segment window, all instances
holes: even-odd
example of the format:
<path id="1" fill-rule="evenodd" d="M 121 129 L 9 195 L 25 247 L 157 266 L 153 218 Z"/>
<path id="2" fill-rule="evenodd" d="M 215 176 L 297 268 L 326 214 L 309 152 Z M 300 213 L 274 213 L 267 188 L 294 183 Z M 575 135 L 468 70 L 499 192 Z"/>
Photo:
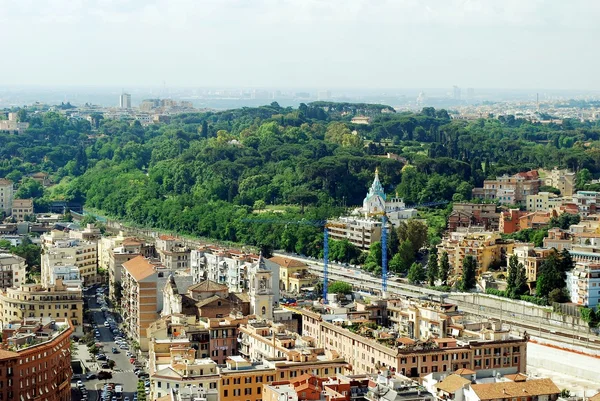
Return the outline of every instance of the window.
<path id="1" fill-rule="evenodd" d="M 252 389 L 250 388 L 245 388 L 244 391 L 244 395 L 252 395 Z"/>
<path id="2" fill-rule="evenodd" d="M 228 390 L 224 390 L 224 397 L 228 397 Z"/>
<path id="3" fill-rule="evenodd" d="M 234 389 L 233 391 L 233 395 L 236 396 L 240 396 L 241 392 L 241 390 L 239 389 Z"/>
<path id="4" fill-rule="evenodd" d="M 248 384 L 248 383 L 252 383 L 252 377 L 246 377 L 245 379 L 245 383 Z"/>
<path id="5" fill-rule="evenodd" d="M 263 316 L 264 315 L 266 314 L 266 308 L 264 305 L 261 310 Z"/>

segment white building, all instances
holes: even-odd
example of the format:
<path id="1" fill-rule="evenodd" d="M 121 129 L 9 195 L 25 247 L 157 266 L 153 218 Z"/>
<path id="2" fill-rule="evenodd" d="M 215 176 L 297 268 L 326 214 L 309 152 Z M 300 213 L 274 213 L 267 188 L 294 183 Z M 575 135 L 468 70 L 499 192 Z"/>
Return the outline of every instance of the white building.
<path id="1" fill-rule="evenodd" d="M 218 250 L 207 248 L 206 249 L 192 250 L 190 254 L 190 268 L 195 284 L 207 280 L 227 285 L 231 292 L 241 292 L 248 288 L 247 281 L 247 276 L 252 260 L 255 255 L 252 255 L 230 251 Z"/>
<path id="2" fill-rule="evenodd" d="M 26 263 L 25 259 L 19 256 L 5 253 L 0 253 L 0 288 L 5 288 L 18 287 L 26 282 Z"/>
<path id="3" fill-rule="evenodd" d="M 156 241 L 156 249 L 163 265 L 170 270 L 176 270 L 178 269 L 185 270 L 189 268 L 190 250 L 182 241 L 175 237 L 166 235 L 161 235 Z"/>
<path id="4" fill-rule="evenodd" d="M 13 182 L 9 180 L 1 178 L 0 181 L 0 212 L 4 212 L 6 216 L 11 214 L 14 194 Z"/>
<path id="5" fill-rule="evenodd" d="M 600 298 L 600 263 L 596 262 L 577 262 L 574 269 L 567 273 L 567 290 L 570 296 L 572 302 L 584 306 L 591 307 L 595 307 L 598 305 Z"/>
<path id="6" fill-rule="evenodd" d="M 263 258 L 261 253 L 258 261 L 250 267 L 248 274 L 249 281 L 250 313 L 264 319 L 273 320 L 273 310 L 279 300 L 279 266 Z"/>
<path id="7" fill-rule="evenodd" d="M 60 266 L 75 265 L 79 270 L 85 286 L 89 286 L 98 282 L 100 278 L 97 272 L 97 243 L 94 241 L 87 241 L 72 237 L 69 232 L 54 230 L 41 236 L 42 242 L 41 275 L 42 285 L 49 286 L 53 266 Z"/>
<path id="8" fill-rule="evenodd" d="M 335 240 L 347 240 L 362 250 L 368 250 L 371 244 L 381 240 L 382 226 L 382 216 L 385 214 L 389 223 L 387 230 L 389 231 L 393 225 L 398 225 L 401 221 L 416 217 L 417 215 L 417 210 L 412 208 L 407 208 L 404 202 L 400 198 L 396 197 L 388 199 L 378 176 L 378 170 L 376 170 L 374 180 L 363 202 L 362 208 L 357 209 L 353 212 L 353 216 L 342 217 L 338 219 L 328 221 L 328 229 L 330 237 Z"/>
<path id="9" fill-rule="evenodd" d="M 64 266 L 56 265 L 51 268 L 50 280 L 49 281 L 50 285 L 54 286 L 53 285 L 57 284 L 57 280 L 62 280 L 63 285 L 71 288 L 82 287 L 83 283 L 79 269 L 75 265 L 70 265 Z"/>
<path id="10" fill-rule="evenodd" d="M 122 109 L 131 109 L 131 95 L 127 93 L 123 93 L 120 95 L 119 102 L 119 107 Z"/>
<path id="11" fill-rule="evenodd" d="M 600 201 L 600 192 L 592 191 L 576 191 L 578 192 L 572 196 L 573 202 L 577 205 L 579 213 L 583 217 L 587 216 L 591 213 L 595 213 L 598 207 L 597 205 Z"/>

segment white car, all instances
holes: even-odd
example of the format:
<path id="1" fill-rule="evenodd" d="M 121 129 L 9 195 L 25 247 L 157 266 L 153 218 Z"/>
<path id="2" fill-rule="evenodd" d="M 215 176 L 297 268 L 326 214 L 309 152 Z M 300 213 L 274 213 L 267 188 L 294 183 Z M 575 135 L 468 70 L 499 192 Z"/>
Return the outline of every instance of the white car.
<path id="1" fill-rule="evenodd" d="M 106 321 L 105 320 L 104 325 L 105 327 L 109 327 L 110 324 Z"/>

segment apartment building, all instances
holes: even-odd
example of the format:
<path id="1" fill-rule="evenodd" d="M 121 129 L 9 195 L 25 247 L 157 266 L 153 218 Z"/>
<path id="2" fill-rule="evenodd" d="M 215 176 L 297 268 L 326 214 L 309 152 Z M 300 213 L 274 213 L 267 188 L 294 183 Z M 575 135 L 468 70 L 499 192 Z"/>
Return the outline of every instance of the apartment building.
<path id="1" fill-rule="evenodd" d="M 154 246 L 140 239 L 134 238 L 124 238 L 117 243 L 119 244 L 111 248 L 106 252 L 108 256 L 106 262 L 109 280 L 109 294 L 111 298 L 116 299 L 116 295 L 117 283 L 121 283 L 122 277 L 122 264 L 138 256 L 142 256 L 147 258 L 151 258 L 155 256 L 155 250 Z"/>
<path id="2" fill-rule="evenodd" d="M 372 243 L 381 241 L 382 229 L 382 224 L 381 220 L 369 218 L 351 217 L 341 217 L 337 219 L 327 221 L 329 238 L 333 240 L 347 240 L 360 249 L 365 251 L 369 249 Z M 392 227 L 387 227 L 388 231 Z"/>
<path id="3" fill-rule="evenodd" d="M 7 288 L 0 292 L 0 316 L 3 324 L 5 325 L 31 318 L 38 319 L 42 318 L 63 319 L 69 319 L 72 324 L 74 332 L 79 335 L 83 334 L 83 295 L 80 288 L 70 288 L 64 285 L 61 280 L 57 280 L 56 284 L 48 287 L 44 287 L 39 284 L 23 284 L 16 288 Z"/>
<path id="4" fill-rule="evenodd" d="M 83 287 L 80 272 L 76 266 L 72 265 L 66 266 L 61 266 L 57 265 L 52 267 L 52 271 L 51 271 L 48 285 L 51 286 L 55 285 L 60 280 L 62 281 L 63 285 L 69 288 L 81 289 Z"/>
<path id="5" fill-rule="evenodd" d="M 600 298 L 600 262 L 596 261 L 592 262 L 577 261 L 573 270 L 567 273 L 567 290 L 573 303 L 592 308 L 598 305 Z"/>
<path id="6" fill-rule="evenodd" d="M 434 302 L 418 301 L 407 299 L 391 299 L 387 301 L 386 313 L 388 321 L 398 333 L 413 340 L 424 340 L 435 337 L 445 337 L 453 323 L 451 317 L 459 315 L 457 306 L 453 304 L 441 304 Z"/>
<path id="7" fill-rule="evenodd" d="M 317 278 L 317 277 L 308 272 L 308 267 L 304 262 L 293 259 L 277 256 L 268 259 L 272 262 L 275 263 L 279 266 L 279 289 L 286 292 L 299 293 L 300 289 L 312 286 Z"/>
<path id="8" fill-rule="evenodd" d="M 220 370 L 219 401 L 236 401 L 241 399 L 253 401 L 261 401 L 263 397 L 263 385 L 283 380 L 292 380 L 306 374 L 311 374 L 321 378 L 325 378 L 334 375 L 346 374 L 350 368 L 347 363 L 340 359 L 320 359 L 301 361 L 287 361 L 265 360 L 258 362 L 253 362 L 241 356 L 232 356 L 227 359 L 225 367 Z"/>
<path id="9" fill-rule="evenodd" d="M 354 373 L 375 374 L 379 368 L 387 368 L 408 377 L 418 377 L 433 372 L 440 372 L 464 368 L 476 371 L 491 371 L 495 369 L 514 369 L 518 371 L 526 371 L 527 338 L 510 336 L 510 332 L 499 330 L 494 327 L 478 331 L 456 329 L 456 338 L 437 338 L 426 341 L 415 341 L 408 339 L 389 337 L 377 339 L 371 336 L 374 332 L 367 332 L 371 335 L 361 335 L 359 331 L 355 332 L 336 324 L 324 321 L 322 316 L 307 309 L 296 309 L 302 316 L 302 331 L 304 335 L 312 337 L 317 347 L 322 347 L 325 352 L 334 352 L 349 363 L 353 368 Z"/>
<path id="10" fill-rule="evenodd" d="M 592 191 L 577 191 L 577 193 L 572 196 L 572 202 L 576 205 L 578 212 L 582 217 L 586 217 L 590 214 L 595 214 L 600 208 L 600 192 Z"/>
<path id="11" fill-rule="evenodd" d="M 500 223 L 500 214 L 496 210 L 497 208 L 495 204 L 453 203 L 453 209 L 448 218 L 448 227 L 449 231 L 456 231 L 458 227 L 482 226 L 484 230 L 497 231 Z"/>
<path id="12" fill-rule="evenodd" d="M 5 131 L 17 133 L 21 133 L 25 131 L 29 126 L 29 122 L 22 122 L 18 121 L 17 113 L 8 113 L 8 120 L 0 120 L 0 131 Z"/>
<path id="13" fill-rule="evenodd" d="M 181 314 L 174 314 L 168 316 L 164 316 L 151 324 L 147 331 L 147 336 L 151 341 L 162 341 L 163 346 L 173 340 L 173 344 L 188 344 L 197 350 L 197 357 L 201 359 L 209 358 L 219 364 L 224 364 L 228 356 L 238 355 L 238 344 L 239 326 L 248 322 L 248 317 L 233 314 L 222 318 L 198 318 Z"/>
<path id="14" fill-rule="evenodd" d="M 175 237 L 167 235 L 161 235 L 156 241 L 156 248 L 162 264 L 169 270 L 182 269 L 182 270 L 189 269 L 190 265 L 190 249 L 179 239 Z"/>
<path id="15" fill-rule="evenodd" d="M 323 378 L 310 374 L 305 374 L 301 376 L 290 380 L 276 381 L 270 384 L 263 384 L 263 400 L 268 401 L 278 401 L 284 399 L 292 401 L 304 400 L 321 401 L 339 401 L 364 400 L 368 393 L 369 389 L 369 384 L 373 382 L 373 378 L 365 375 L 361 376 L 348 376 L 340 375 Z M 390 395 L 391 389 L 387 388 L 386 395 Z M 394 398 L 388 397 L 387 399 L 393 400 Z"/>
<path id="16" fill-rule="evenodd" d="M 496 200 L 503 204 L 514 204 L 525 203 L 527 195 L 534 195 L 538 193 L 541 183 L 538 172 L 535 169 L 530 171 L 518 173 L 512 176 L 506 175 L 498 177 L 494 180 L 485 180 L 483 188 L 474 188 L 472 194 L 474 198 L 478 198 Z"/>
<path id="17" fill-rule="evenodd" d="M 473 256 L 477 263 L 478 274 L 485 273 L 492 264 L 504 265 L 506 260 L 506 255 L 511 254 L 514 246 L 514 240 L 503 240 L 499 233 L 493 232 L 472 232 L 453 232 L 447 237 L 437 246 L 440 256 L 443 252 L 447 252 L 450 265 L 454 270 L 453 274 L 458 275 L 462 270 L 462 265 L 464 257 L 468 255 Z"/>
<path id="18" fill-rule="evenodd" d="M 5 253 L 0 253 L 0 288 L 4 288 L 17 287 L 26 282 L 26 262 L 24 258 L 16 255 Z"/>
<path id="19" fill-rule="evenodd" d="M 207 246 L 199 249 L 190 250 L 190 261 L 191 273 L 196 283 L 208 280 L 222 284 L 227 285 L 232 292 L 240 292 L 248 288 L 248 271 L 252 263 L 258 261 L 259 255 L 237 251 L 232 249 L 225 249 L 211 246 Z"/>
<path id="20" fill-rule="evenodd" d="M 26 217 L 33 216 L 34 212 L 33 211 L 33 199 L 14 199 L 12 205 L 12 209 L 11 216 L 17 221 L 24 221 Z"/>
<path id="21" fill-rule="evenodd" d="M 5 215 L 10 215 L 12 208 L 13 199 L 14 195 L 14 191 L 13 182 L 8 179 L 0 178 L 0 213 L 4 212 Z"/>
<path id="22" fill-rule="evenodd" d="M 159 307 L 158 302 L 158 276 L 157 267 L 159 264 L 141 256 L 137 256 L 123 264 L 121 309 L 125 326 L 125 330 L 129 337 L 136 341 L 139 345 L 142 351 L 148 351 L 148 340 L 145 335 L 147 329 L 151 323 L 157 320 Z"/>
<path id="23" fill-rule="evenodd" d="M 52 231 L 41 236 L 42 243 L 41 272 L 41 280 L 43 285 L 48 285 L 53 266 L 60 266 L 75 265 L 79 270 L 85 286 L 92 285 L 101 281 L 101 277 L 98 273 L 97 242 L 74 237 L 80 235 L 73 231 L 69 232 L 56 230 Z M 90 233 L 92 236 L 96 234 Z"/>
<path id="24" fill-rule="evenodd" d="M 154 340 L 150 342 L 149 353 L 151 386 L 150 391 L 152 400 L 161 397 L 169 393 L 171 389 L 180 389 L 193 386 L 202 390 L 205 395 L 212 395 L 213 399 L 218 399 L 219 370 L 217 363 L 209 358 L 198 358 L 196 350 L 185 339 L 178 344 L 176 340 Z"/>
<path id="25" fill-rule="evenodd" d="M 535 211 L 537 212 L 522 211 L 518 209 L 511 209 L 502 212 L 498 231 L 505 234 L 508 234 L 527 229 L 540 229 L 548 226 L 551 218 L 556 215 L 555 212 Z"/>
<path id="26" fill-rule="evenodd" d="M 573 241 L 572 242 L 571 234 L 568 232 L 559 228 L 553 228 L 548 230 L 548 235 L 543 240 L 543 248 L 554 248 L 560 251 L 563 249 L 571 249 Z"/>
<path id="27" fill-rule="evenodd" d="M 68 319 L 58 318 L 44 318 L 40 319 L 25 319 L 21 321 L 12 323 L 10 327 L 4 326 L 2 333 L 2 346 L 0 350 L 0 399 L 7 400 L 71 401 L 71 385 L 72 371 L 71 364 L 70 337 L 73 333 L 73 328 Z"/>
<path id="28" fill-rule="evenodd" d="M 522 264 L 525 268 L 528 282 L 535 282 L 540 268 L 543 261 L 546 258 L 553 252 L 553 248 L 545 248 L 537 247 L 532 243 L 519 243 L 514 246 L 512 253 L 513 254 L 508 256 L 508 260 L 513 255 L 517 256 L 518 263 Z"/>
<path id="29" fill-rule="evenodd" d="M 547 212 L 553 209 L 560 207 L 564 202 L 564 198 L 560 197 L 553 193 L 545 192 L 539 192 L 538 194 L 532 195 L 528 195 L 526 198 L 526 210 L 530 212 Z"/>
<path id="30" fill-rule="evenodd" d="M 576 173 L 570 171 L 566 169 L 561 169 L 555 168 L 550 171 L 542 169 L 538 170 L 544 185 L 549 186 L 556 188 L 560 190 L 562 196 L 569 197 L 573 195 L 575 188 Z"/>

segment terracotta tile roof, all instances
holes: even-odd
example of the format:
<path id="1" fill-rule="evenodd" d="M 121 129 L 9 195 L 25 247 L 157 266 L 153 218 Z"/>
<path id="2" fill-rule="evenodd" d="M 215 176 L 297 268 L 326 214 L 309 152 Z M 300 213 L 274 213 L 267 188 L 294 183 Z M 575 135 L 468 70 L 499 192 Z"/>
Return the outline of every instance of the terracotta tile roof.
<path id="1" fill-rule="evenodd" d="M 122 243 L 122 245 L 126 246 L 135 245 L 141 245 L 145 242 L 143 240 L 131 237 L 127 238 L 125 238 Z"/>
<path id="2" fill-rule="evenodd" d="M 15 358 L 19 356 L 19 354 L 18 353 L 6 350 L 0 349 L 0 360 Z"/>
<path id="3" fill-rule="evenodd" d="M 191 286 L 188 288 L 188 292 L 206 292 L 221 291 L 229 289 L 227 286 L 210 280 L 206 280 Z"/>
<path id="4" fill-rule="evenodd" d="M 303 262 L 293 259 L 277 256 L 275 256 L 268 259 L 268 260 L 277 264 L 280 266 L 288 268 L 293 267 L 306 267 L 307 265 Z"/>
<path id="5" fill-rule="evenodd" d="M 435 385 L 438 389 L 447 393 L 452 394 L 461 388 L 466 384 L 471 383 L 471 381 L 457 374 L 452 374 L 447 377 L 441 382 Z"/>
<path id="6" fill-rule="evenodd" d="M 205 299 L 197 302 L 196 305 L 199 308 L 201 308 L 209 305 L 217 301 L 221 301 L 223 306 L 226 306 L 231 304 L 231 303 L 228 299 L 224 299 L 218 296 L 215 295 Z"/>
<path id="7" fill-rule="evenodd" d="M 159 238 L 161 240 L 169 241 L 170 240 L 176 240 L 177 238 L 173 236 L 167 235 L 160 235 Z"/>
<path id="8" fill-rule="evenodd" d="M 406 345 L 411 345 L 415 343 L 415 341 L 407 337 L 401 337 L 397 339 L 397 343 L 403 344 Z"/>
<path id="9" fill-rule="evenodd" d="M 482 401 L 487 400 L 513 398 L 526 397 L 531 397 L 543 395 L 560 394 L 560 390 L 551 379 L 539 379 L 522 382 L 503 382 L 480 384 L 471 385 L 471 388 Z"/>
<path id="10" fill-rule="evenodd" d="M 4 178 L 0 178 L 0 185 L 12 185 L 13 183 L 13 182 Z"/>
<path id="11" fill-rule="evenodd" d="M 155 401 L 170 401 L 171 399 L 171 395 L 169 394 L 166 395 L 155 399 Z"/>
<path id="12" fill-rule="evenodd" d="M 516 373 L 518 374 L 513 374 L 505 375 L 504 377 L 509 380 L 511 380 L 514 382 L 520 382 L 527 381 L 527 376 L 521 373 Z"/>
<path id="13" fill-rule="evenodd" d="M 463 368 L 462 368 L 455 371 L 454 374 L 459 375 L 470 375 L 475 374 L 475 371 L 469 369 Z"/>
<path id="14" fill-rule="evenodd" d="M 147 259 L 140 255 L 124 263 L 123 262 L 123 266 L 136 281 L 141 281 L 155 273 L 155 266 L 148 261 Z"/>

